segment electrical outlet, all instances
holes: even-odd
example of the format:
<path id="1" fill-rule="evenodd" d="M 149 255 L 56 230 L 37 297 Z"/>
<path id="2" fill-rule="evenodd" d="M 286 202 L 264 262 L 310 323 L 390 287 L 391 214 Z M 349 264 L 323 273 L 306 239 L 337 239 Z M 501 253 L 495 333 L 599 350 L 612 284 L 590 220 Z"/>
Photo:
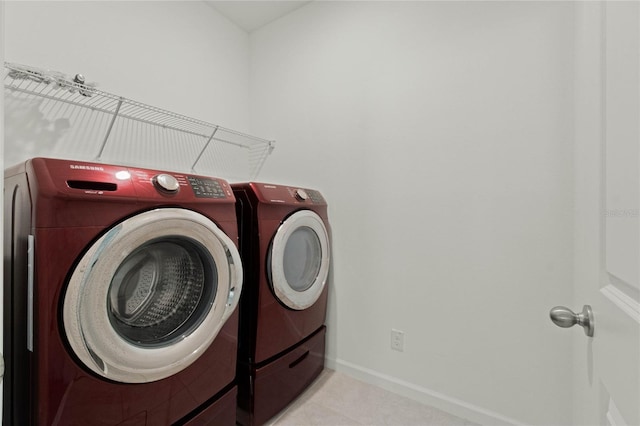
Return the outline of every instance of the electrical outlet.
<path id="1" fill-rule="evenodd" d="M 391 332 L 391 349 L 402 352 L 404 351 L 404 332 L 399 330 L 392 329 Z"/>

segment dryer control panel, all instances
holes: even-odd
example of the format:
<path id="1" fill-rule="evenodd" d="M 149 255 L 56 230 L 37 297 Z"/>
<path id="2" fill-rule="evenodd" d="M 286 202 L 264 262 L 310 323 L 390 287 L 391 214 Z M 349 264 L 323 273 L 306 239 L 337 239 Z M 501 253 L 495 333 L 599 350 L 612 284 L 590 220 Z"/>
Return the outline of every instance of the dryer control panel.
<path id="1" fill-rule="evenodd" d="M 277 204 L 300 205 L 298 204 L 326 205 L 326 201 L 319 191 L 306 188 L 294 187 L 280 185 L 260 183 L 252 183 L 251 185 L 262 202 Z"/>
<path id="2" fill-rule="evenodd" d="M 301 202 L 308 201 L 314 204 L 323 204 L 326 202 L 322 196 L 319 191 L 308 189 L 297 188 L 287 187 L 288 191 L 296 200 Z"/>

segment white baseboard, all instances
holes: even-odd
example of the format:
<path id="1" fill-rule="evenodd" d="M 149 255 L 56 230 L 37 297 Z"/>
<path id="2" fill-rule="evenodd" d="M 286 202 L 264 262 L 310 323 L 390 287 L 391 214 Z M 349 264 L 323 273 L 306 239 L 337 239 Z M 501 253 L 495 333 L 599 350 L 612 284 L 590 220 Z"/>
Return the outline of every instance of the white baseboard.
<path id="1" fill-rule="evenodd" d="M 489 426 L 499 425 L 520 426 L 525 424 L 518 421 L 483 408 L 426 388 L 371 370 L 340 359 L 327 359 L 325 361 L 325 367 L 348 375 L 357 379 L 380 387 L 389 391 L 439 409 L 482 425 Z"/>

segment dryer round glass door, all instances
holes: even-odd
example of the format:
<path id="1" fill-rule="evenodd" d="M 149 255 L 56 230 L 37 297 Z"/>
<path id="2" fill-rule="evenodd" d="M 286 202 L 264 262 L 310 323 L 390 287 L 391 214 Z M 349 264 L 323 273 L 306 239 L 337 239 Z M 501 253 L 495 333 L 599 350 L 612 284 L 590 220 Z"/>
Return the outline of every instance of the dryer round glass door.
<path id="1" fill-rule="evenodd" d="M 80 360 L 93 371 L 111 380 L 128 383 L 150 382 L 170 376 L 189 366 L 207 349 L 237 305 L 242 283 L 242 269 L 239 254 L 232 240 L 211 221 L 202 215 L 185 209 L 167 208 L 145 212 L 127 219 L 111 229 L 93 244 L 81 259 L 70 278 L 64 299 L 63 310 L 64 329 L 70 345 Z"/>
<path id="2" fill-rule="evenodd" d="M 277 298 L 290 309 L 303 310 L 314 304 L 320 296 L 327 280 L 329 268 L 329 238 L 327 230 L 321 218 L 314 212 L 307 210 L 303 210 L 295 213 L 286 219 L 277 230 L 271 245 L 268 262 L 270 274 L 270 284 Z"/>

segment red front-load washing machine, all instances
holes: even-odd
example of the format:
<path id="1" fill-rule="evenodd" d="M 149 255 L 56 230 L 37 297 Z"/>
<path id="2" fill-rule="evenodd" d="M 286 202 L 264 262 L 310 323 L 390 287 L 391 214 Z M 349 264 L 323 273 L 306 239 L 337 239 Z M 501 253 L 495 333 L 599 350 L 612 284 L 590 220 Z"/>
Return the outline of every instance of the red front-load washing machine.
<path id="1" fill-rule="evenodd" d="M 320 373 L 324 366 L 325 340 L 325 326 L 330 258 L 330 231 L 325 198 L 316 190 L 261 183 L 231 184 L 237 200 L 241 244 L 240 249 L 243 260 L 245 279 L 240 305 L 240 337 L 238 355 L 238 422 L 244 425 L 262 425 L 298 396 Z"/>
<path id="2" fill-rule="evenodd" d="M 4 322 L 6 366 L 3 423 L 9 425 L 171 425 L 235 424 L 236 389 L 235 380 L 238 318 L 237 307 L 242 284 L 242 267 L 238 251 L 234 195 L 228 183 L 222 179 L 78 161 L 36 158 L 5 171 L 5 228 Z"/>

